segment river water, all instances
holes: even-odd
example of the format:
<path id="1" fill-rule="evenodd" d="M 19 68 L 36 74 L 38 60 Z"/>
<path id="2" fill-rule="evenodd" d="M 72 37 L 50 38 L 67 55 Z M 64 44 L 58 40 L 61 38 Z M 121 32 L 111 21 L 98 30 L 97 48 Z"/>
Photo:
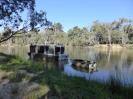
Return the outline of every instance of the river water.
<path id="1" fill-rule="evenodd" d="M 57 63 L 51 61 L 47 62 L 47 66 L 50 68 L 52 68 L 59 69 L 65 73 L 70 76 L 82 77 L 88 80 L 90 79 L 92 80 L 96 80 L 100 82 L 104 82 L 108 81 L 110 76 L 112 75 L 119 76 L 119 79 L 124 83 L 130 85 L 128 84 L 133 84 L 133 50 L 131 49 L 122 48 L 120 49 L 102 48 L 92 48 L 74 47 L 66 47 L 66 53 L 68 54 L 70 59 L 83 59 L 92 61 L 96 61 L 97 65 L 97 71 L 93 72 L 88 72 L 74 68 L 70 65 L 72 64 L 70 63 L 67 64 L 63 62 Z M 2 53 L 17 55 L 25 59 L 28 59 L 27 51 L 28 53 L 29 49 L 28 47 L 5 47 L 1 48 L 0 47 L 0 52 L 4 52 Z"/>

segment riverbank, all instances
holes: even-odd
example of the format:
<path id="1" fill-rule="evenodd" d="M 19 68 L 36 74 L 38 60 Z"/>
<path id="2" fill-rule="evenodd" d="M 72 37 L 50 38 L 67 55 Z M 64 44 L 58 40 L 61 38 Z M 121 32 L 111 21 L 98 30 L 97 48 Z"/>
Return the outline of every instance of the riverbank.
<path id="1" fill-rule="evenodd" d="M 21 46 L 25 47 L 29 47 L 30 45 L 31 44 L 24 45 L 12 44 L 1 44 L 0 47 L 23 47 Z"/>
<path id="2" fill-rule="evenodd" d="M 108 45 L 108 44 L 97 44 L 92 46 L 80 46 L 80 47 L 91 47 L 91 48 L 109 48 L 109 47 L 113 49 L 122 49 L 122 48 L 130 48 L 133 49 L 133 44 L 126 44 L 126 45 L 121 45 L 121 44 L 111 44 L 111 46 Z M 23 47 L 29 47 L 30 46 L 30 44 L 27 44 L 27 45 L 17 45 L 17 44 L 9 45 L 9 44 L 1 44 L 0 47 L 22 47 L 23 46 Z M 69 45 L 66 45 L 67 47 L 69 47 Z M 70 47 L 73 47 L 73 46 L 70 46 Z M 75 46 L 74 46 L 75 47 Z M 78 46 L 77 47 L 78 47 Z"/>
<path id="3" fill-rule="evenodd" d="M 112 79 L 110 83 L 111 84 L 103 84 L 93 81 L 86 80 L 82 78 L 72 77 L 67 76 L 64 72 L 58 70 L 54 70 L 49 68 L 45 68 L 43 63 L 39 62 L 35 62 L 28 60 L 24 60 L 19 57 L 15 56 L 8 55 L 0 53 L 0 68 L 1 72 L 0 77 L 0 91 L 0 97 L 3 97 L 2 92 L 5 90 L 5 92 L 3 92 L 9 96 L 8 98 L 1 98 L 4 99 L 13 99 L 12 96 L 15 97 L 21 96 L 28 97 L 23 99 L 38 99 L 38 97 L 42 97 L 39 99 L 46 97 L 49 99 L 53 98 L 60 99 L 133 99 L 133 89 L 132 87 L 126 88 L 128 87 L 122 87 L 116 80 Z M 11 90 L 10 88 L 10 93 L 5 89 L 9 87 L 12 86 Z M 25 92 L 27 93 L 23 93 L 23 91 Z M 19 90 L 22 89 L 21 91 Z"/>
<path id="4" fill-rule="evenodd" d="M 128 49 L 132 48 L 131 49 L 133 48 L 133 44 L 119 45 L 121 44 L 113 44 L 110 46 L 107 44 L 100 44 L 98 45 L 94 45 L 94 47 L 99 48 L 108 48 L 117 49 L 130 48 Z"/>

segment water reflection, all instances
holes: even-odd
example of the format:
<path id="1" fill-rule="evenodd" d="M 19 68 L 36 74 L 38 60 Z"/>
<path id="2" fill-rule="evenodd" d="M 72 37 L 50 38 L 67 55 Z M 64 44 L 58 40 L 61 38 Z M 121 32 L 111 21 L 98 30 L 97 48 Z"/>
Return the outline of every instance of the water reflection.
<path id="1" fill-rule="evenodd" d="M 64 66 L 64 71 L 67 75 L 71 76 L 82 77 L 88 80 L 97 80 L 101 82 L 103 82 L 103 80 L 108 80 L 108 78 L 110 75 L 111 74 L 107 71 L 99 70 L 95 72 L 87 73 L 89 72 L 83 72 L 75 69 L 70 65 L 72 64 L 68 64 Z"/>
<path id="2" fill-rule="evenodd" d="M 101 81 L 105 81 L 109 79 L 109 76 L 113 74 L 115 75 L 119 75 L 123 82 L 130 83 L 128 82 L 133 82 L 133 50 L 125 49 L 120 49 L 98 48 L 91 48 L 73 47 L 67 47 L 66 50 L 66 54 L 67 52 L 71 60 L 72 59 L 82 59 L 96 61 L 97 65 L 98 71 L 93 73 L 87 73 L 87 72 L 74 69 L 74 68 L 67 64 L 67 62 L 58 62 L 49 60 L 45 60 L 44 65 L 49 69 L 54 69 L 64 71 L 67 75 L 72 76 L 84 77 L 85 79 L 89 79 Z M 15 47 L 17 48 L 11 47 L 6 47 L 4 48 L 0 48 L 0 52 L 3 52 L 7 54 L 14 54 L 22 57 L 28 59 L 28 57 L 27 53 L 29 48 L 27 47 Z M 66 63 L 67 65 L 65 65 Z"/>
<path id="3" fill-rule="evenodd" d="M 62 71 L 64 71 L 64 65 L 67 64 L 68 64 L 68 60 L 62 61 L 55 61 L 57 60 L 50 58 L 52 59 L 46 58 L 44 61 L 44 65 L 45 69 L 52 69 Z"/>
<path id="4" fill-rule="evenodd" d="M 127 86 L 133 85 L 133 77 L 131 72 L 127 72 L 129 71 L 125 69 L 122 70 L 124 71 L 119 71 L 118 69 L 106 70 L 101 70 L 99 69 L 98 71 L 90 72 L 85 72 L 78 70 L 74 69 L 71 64 L 68 64 L 64 66 L 64 72 L 69 76 L 77 77 L 81 77 L 86 79 L 89 80 L 93 80 L 103 83 L 107 83 L 109 82 L 111 77 L 113 76 L 115 80 L 116 79 L 118 80 L 124 85 L 129 85 Z"/>

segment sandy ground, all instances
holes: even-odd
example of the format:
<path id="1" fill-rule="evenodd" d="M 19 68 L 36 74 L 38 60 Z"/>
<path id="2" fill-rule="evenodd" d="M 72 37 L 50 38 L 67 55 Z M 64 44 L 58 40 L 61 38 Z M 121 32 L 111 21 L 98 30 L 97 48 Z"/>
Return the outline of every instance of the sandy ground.
<path id="1" fill-rule="evenodd" d="M 36 97 L 38 98 L 40 97 L 38 93 L 36 93 L 40 90 L 41 86 L 37 83 L 33 82 L 29 82 L 28 80 L 24 80 L 20 82 L 11 82 L 8 78 L 9 74 L 10 76 L 12 72 L 7 72 L 0 70 L 0 99 L 32 99 L 32 97 Z M 43 93 L 46 94 L 49 90 L 49 89 L 46 85 L 44 89 L 46 90 L 43 90 Z"/>

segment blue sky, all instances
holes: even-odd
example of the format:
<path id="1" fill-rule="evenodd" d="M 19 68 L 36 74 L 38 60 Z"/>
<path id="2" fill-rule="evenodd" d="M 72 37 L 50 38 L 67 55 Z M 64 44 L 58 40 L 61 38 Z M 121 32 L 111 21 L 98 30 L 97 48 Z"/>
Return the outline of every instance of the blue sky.
<path id="1" fill-rule="evenodd" d="M 116 20 L 120 18 L 128 18 L 133 20 L 133 0 L 36 0 L 36 6 L 37 10 L 42 10 L 46 11 L 48 20 L 54 23 L 55 22 L 60 22 L 63 26 L 64 31 L 67 31 L 75 26 L 84 27 L 90 27 L 94 21 L 98 20 L 102 22 L 110 22 L 114 20 Z M 23 17 L 26 18 L 27 14 L 24 12 L 23 14 L 22 12 Z M 1 28 L 0 28 L 1 31 L 3 29 Z"/>
<path id="2" fill-rule="evenodd" d="M 87 26 L 91 26 L 92 22 L 96 20 L 98 20 L 104 22 L 108 22 L 121 18 L 128 18 L 133 19 L 133 0 L 36 0 L 36 6 L 38 10 L 44 10 L 47 12 L 47 16 L 50 21 L 54 22 L 58 22 L 62 23 L 63 26 L 65 31 L 66 31 L 71 28 L 75 26 L 81 26 L 79 27 Z"/>

